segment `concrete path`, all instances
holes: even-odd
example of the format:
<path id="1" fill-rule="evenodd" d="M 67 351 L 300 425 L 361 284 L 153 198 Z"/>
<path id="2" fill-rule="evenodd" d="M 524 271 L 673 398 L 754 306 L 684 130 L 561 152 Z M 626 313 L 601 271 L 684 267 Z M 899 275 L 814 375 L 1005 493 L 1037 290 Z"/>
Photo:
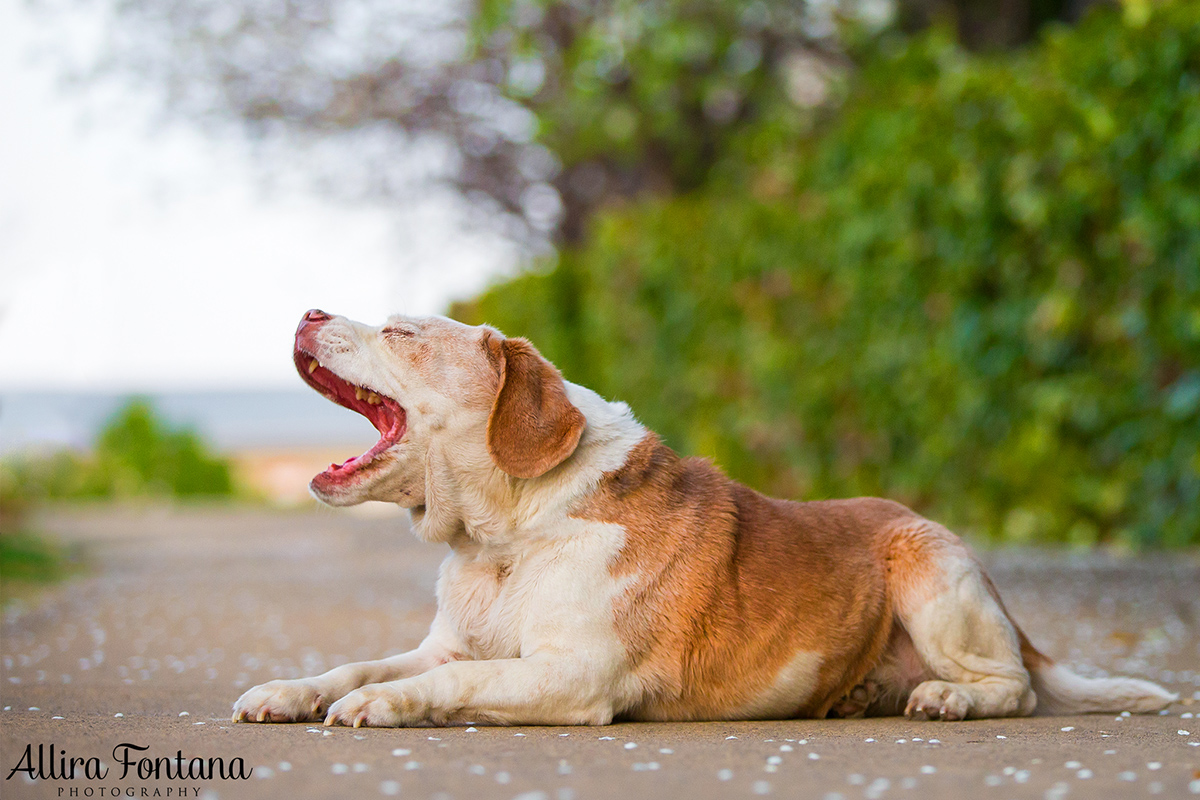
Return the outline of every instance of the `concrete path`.
<path id="1" fill-rule="evenodd" d="M 1067 663 L 1145 677 L 1167 684 L 1185 699 L 1162 716 L 1122 718 L 1111 715 L 947 723 L 891 719 L 685 724 L 622 724 L 601 728 L 355 730 L 304 725 L 231 724 L 230 705 L 245 688 L 271 678 L 309 675 L 350 660 L 373 658 L 410 648 L 422 638 L 433 612 L 433 585 L 443 549 L 415 542 L 400 515 L 372 516 L 327 510 L 291 513 L 218 509 L 60 512 L 46 517 L 41 527 L 88 549 L 93 571 L 5 610 L 0 647 L 0 761 L 3 797 L 163 797 L 242 798 L 314 797 L 562 800 L 739 797 L 816 798 L 1185 798 L 1200 791 L 1200 565 L 1194 555 L 1133 560 L 1024 553 L 989 554 L 986 559 L 1011 611 L 1038 646 Z M 172 778 L 180 751 L 185 762 L 236 770 L 240 758 L 250 778 Z M 80 758 L 76 781 L 49 776 L 51 744 L 56 766 Z M 107 770 L 103 779 L 84 778 L 87 758 Z M 29 780 L 26 765 L 37 771 L 40 744 L 44 779 Z M 122 753 L 132 764 L 122 777 Z"/>

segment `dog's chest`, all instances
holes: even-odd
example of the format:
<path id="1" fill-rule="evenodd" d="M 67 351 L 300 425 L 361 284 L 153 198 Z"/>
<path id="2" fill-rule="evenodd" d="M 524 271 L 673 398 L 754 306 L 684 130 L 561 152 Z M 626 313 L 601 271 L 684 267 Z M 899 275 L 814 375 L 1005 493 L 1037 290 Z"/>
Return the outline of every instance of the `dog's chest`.
<path id="1" fill-rule="evenodd" d="M 454 626 L 460 640 L 473 659 L 515 658 L 521 656 L 522 634 L 534 609 L 534 581 L 529 565 L 507 558 L 454 559 L 444 574 L 441 605 Z"/>

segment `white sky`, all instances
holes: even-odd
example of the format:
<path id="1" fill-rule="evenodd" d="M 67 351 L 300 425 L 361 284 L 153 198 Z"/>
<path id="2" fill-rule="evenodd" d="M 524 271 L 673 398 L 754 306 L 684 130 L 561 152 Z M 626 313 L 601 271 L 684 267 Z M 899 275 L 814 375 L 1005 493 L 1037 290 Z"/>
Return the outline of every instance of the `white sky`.
<path id="1" fill-rule="evenodd" d="M 469 296 L 514 262 L 511 250 L 469 242 L 457 231 L 451 211 L 432 206 L 411 210 L 338 204 L 299 190 L 265 193 L 253 172 L 248 149 L 238 141 L 212 142 L 182 125 L 151 132 L 150 100 L 130 95 L 75 94 L 58 86 L 59 66 L 33 45 L 45 45 L 46 33 L 18 0 L 0 0 L 0 391 L 42 389 L 135 390 L 298 387 L 290 359 L 292 333 L 303 311 L 313 306 L 366 321 L 381 321 L 388 313 L 442 313 L 451 298 Z"/>

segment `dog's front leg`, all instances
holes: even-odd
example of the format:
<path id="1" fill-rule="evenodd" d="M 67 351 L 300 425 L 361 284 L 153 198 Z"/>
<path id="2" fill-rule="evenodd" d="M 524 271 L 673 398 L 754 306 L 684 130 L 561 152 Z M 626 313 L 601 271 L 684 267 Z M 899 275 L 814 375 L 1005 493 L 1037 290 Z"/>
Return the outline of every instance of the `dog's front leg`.
<path id="1" fill-rule="evenodd" d="M 233 718 L 234 722 L 291 722 L 318 721 L 324 718 L 331 704 L 362 686 L 413 676 L 434 668 L 454 657 L 451 650 L 427 640 L 417 649 L 382 660 L 345 664 L 314 677 L 290 680 L 276 680 L 251 688 L 234 703 Z"/>
<path id="2" fill-rule="evenodd" d="M 332 705 L 324 724 L 387 727 L 478 723 L 521 725 L 601 725 L 610 723 L 615 711 L 604 671 L 575 657 L 545 654 L 522 658 L 447 663 L 415 677 L 361 687 Z"/>

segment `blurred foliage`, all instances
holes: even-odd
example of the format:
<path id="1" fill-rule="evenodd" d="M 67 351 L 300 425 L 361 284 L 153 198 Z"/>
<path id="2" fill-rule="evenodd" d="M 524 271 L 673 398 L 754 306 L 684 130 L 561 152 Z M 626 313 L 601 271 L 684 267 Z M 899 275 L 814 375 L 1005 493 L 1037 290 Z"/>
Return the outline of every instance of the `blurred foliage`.
<path id="1" fill-rule="evenodd" d="M 745 132 L 770 130 L 792 137 L 805 133 L 844 65 L 835 20 L 840 14 L 847 26 L 881 27 L 887 15 L 864 21 L 857 2 L 830 4 L 819 11 L 810 4 L 771 0 L 750 3 L 727 0 L 617 0 L 611 3 L 583 4 L 550 0 L 480 0 L 473 24 L 474 58 L 504 64 L 500 93 L 536 115 L 536 145 L 544 147 L 553 167 L 543 170 L 563 204 L 560 232 L 566 243 L 577 241 L 594 211 L 615 199 L 644 192 L 673 193 L 699 188 L 715 173 L 739 169 L 745 158 Z"/>
<path id="2" fill-rule="evenodd" d="M 1100 3 L 1112 4 L 1112 0 L 897 0 L 898 27 L 909 32 L 923 30 L 934 24 L 952 25 L 959 41 L 970 49 L 981 51 L 1015 47 L 1030 41 L 1044 25 L 1056 22 L 1074 22 L 1091 7 Z"/>
<path id="3" fill-rule="evenodd" d="M 804 137 L 769 124 L 747 130 L 742 170 L 712 176 L 687 194 L 633 201 L 599 214 L 584 240 L 542 271 L 517 277 L 452 310 L 455 317 L 531 338 L 569 379 L 630 403 L 639 417 L 681 451 L 712 457 L 733 476 L 772 494 L 808 499 L 865 494 L 892 496 L 960 529 L 1012 542 L 1119 543 L 1134 546 L 1200 544 L 1200 4 L 1128 2 L 1122 9 L 1094 12 L 1076 30 L 1054 29 L 1027 52 L 989 57 L 967 54 L 945 33 L 881 39 L 850 78 L 841 112 Z"/>
<path id="4" fill-rule="evenodd" d="M 229 463 L 211 454 L 197 435 L 190 430 L 172 428 L 159 418 L 147 400 L 134 399 L 117 412 L 101 431 L 92 452 L 86 454 L 65 450 L 46 455 L 13 457 L 0 464 L 0 497 L 4 500 L 5 516 L 18 515 L 28 503 L 47 499 L 123 499 L 152 496 L 184 498 L 232 496 L 234 489 Z"/>
<path id="5" fill-rule="evenodd" d="M 67 23 L 60 40 L 78 25 L 73 15 L 83 8 L 96 12 L 101 32 L 94 58 L 73 71 L 101 79 L 114 73 L 157 90 L 166 107 L 208 127 L 234 119 L 257 144 L 275 140 L 304 154 L 272 168 L 289 179 L 307 170 L 324 192 L 385 197 L 409 204 L 434 192 L 443 201 L 466 200 L 465 215 L 540 253 L 551 243 L 577 243 L 597 209 L 640 193 L 688 191 L 739 161 L 747 132 L 769 125 L 793 136 L 806 130 L 850 67 L 846 52 L 889 26 L 910 33 L 940 21 L 968 48 L 983 50 L 1021 45 L 1048 22 L 1069 22 L 1097 0 L 730 0 L 450 0 L 434 3 L 398 3 L 384 0 L 30 0 L 32 6 Z M 80 55 L 67 47 L 66 62 Z"/>
<path id="6" fill-rule="evenodd" d="M 78 562 L 78 555 L 69 552 L 60 546 L 31 533 L 20 531 L 1 531 L 0 537 L 0 599 L 7 600 L 16 588 L 13 584 L 47 583 L 61 579 L 67 575 L 73 563 Z"/>
<path id="7" fill-rule="evenodd" d="M 496 65 L 494 86 L 502 98 L 536 115 L 536 137 L 519 170 L 527 177 L 549 180 L 561 204 L 560 241 L 575 244 L 595 212 L 615 199 L 645 192 L 676 193 L 697 189 L 716 176 L 742 173 L 746 161 L 772 155 L 771 142 L 802 137 L 836 106 L 857 48 L 873 45 L 879 32 L 894 24 L 922 30 L 938 19 L 955 23 L 955 37 L 969 46 L 1011 46 L 1026 40 L 1047 20 L 1071 18 L 1092 0 L 1011 0 L 998 6 L 993 0 L 835 0 L 819 4 L 779 0 L 616 0 L 599 4 L 558 0 L 478 0 L 472 20 L 473 62 Z M 525 214 L 537 217 L 538 206 L 555 209 L 553 196 L 535 183 L 524 191 Z"/>

